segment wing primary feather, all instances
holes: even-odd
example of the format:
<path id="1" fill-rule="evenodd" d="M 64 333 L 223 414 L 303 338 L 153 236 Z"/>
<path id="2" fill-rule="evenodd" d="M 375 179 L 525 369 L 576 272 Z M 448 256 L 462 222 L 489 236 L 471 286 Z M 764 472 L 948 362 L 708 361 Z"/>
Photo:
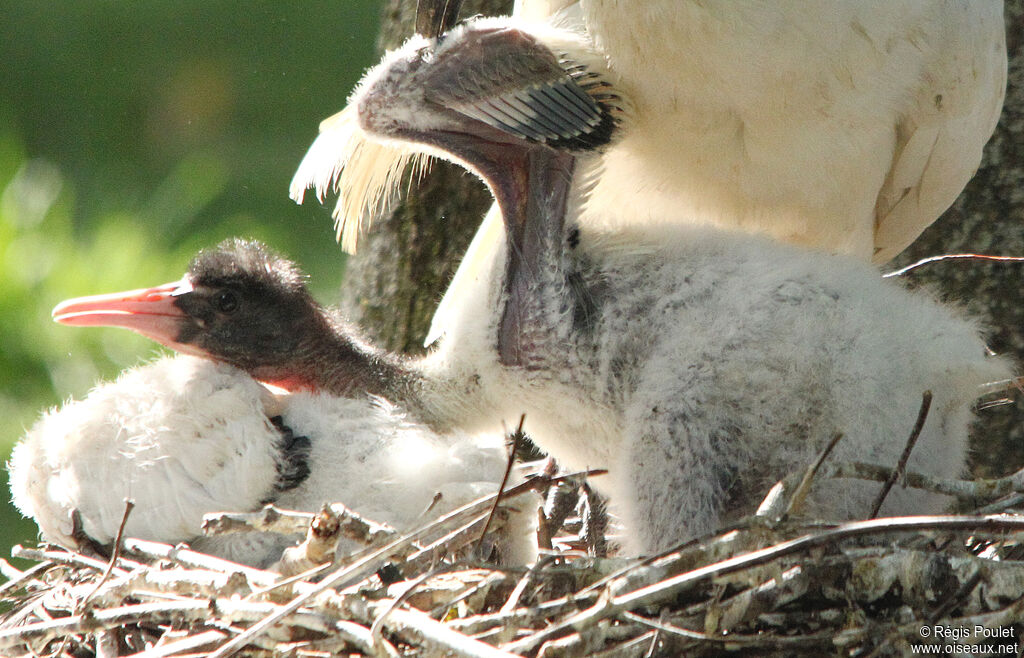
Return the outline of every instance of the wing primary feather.
<path id="1" fill-rule="evenodd" d="M 578 84 L 573 81 L 567 81 L 553 86 L 553 90 L 562 96 L 582 113 L 582 119 L 588 123 L 597 121 L 600 114 L 600 109 L 594 100 Z"/>
<path id="2" fill-rule="evenodd" d="M 570 126 L 559 116 L 553 117 L 546 114 L 538 112 L 514 93 L 510 93 L 500 97 L 504 102 L 511 106 L 519 109 L 522 113 L 526 114 L 533 120 L 542 125 L 550 132 L 556 136 L 563 135 Z"/>
<path id="3" fill-rule="evenodd" d="M 520 123 L 543 135 L 545 139 L 557 139 L 563 131 L 549 121 L 547 116 L 533 111 L 525 112 L 510 103 L 502 97 L 489 98 L 489 103 Z"/>
<path id="4" fill-rule="evenodd" d="M 558 98 L 554 98 L 549 95 L 550 88 L 536 89 L 531 89 L 526 92 L 533 103 L 543 108 L 545 112 L 556 115 L 562 112 L 568 111 L 575 117 L 577 113 L 571 108 L 567 108 Z"/>
<path id="5" fill-rule="evenodd" d="M 524 129 L 524 127 L 506 122 L 500 118 L 494 116 L 493 112 L 488 112 L 484 105 L 467 105 L 454 108 L 461 113 L 467 116 L 524 139 L 536 141 L 543 141 L 543 136 L 535 132 Z"/>

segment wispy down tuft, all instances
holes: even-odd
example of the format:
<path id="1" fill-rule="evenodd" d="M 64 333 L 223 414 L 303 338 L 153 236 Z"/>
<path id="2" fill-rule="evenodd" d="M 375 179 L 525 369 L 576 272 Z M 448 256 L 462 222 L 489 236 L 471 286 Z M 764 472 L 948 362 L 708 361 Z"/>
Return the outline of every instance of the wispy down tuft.
<path id="1" fill-rule="evenodd" d="M 291 182 L 289 192 L 291 198 L 298 203 L 302 203 L 306 189 L 312 188 L 321 204 L 330 192 L 338 193 L 338 200 L 332 215 L 336 221 L 337 238 L 346 252 L 355 253 L 359 235 L 377 217 L 384 213 L 395 199 L 407 172 L 410 179 L 421 177 L 428 167 L 430 157 L 394 143 L 383 144 L 369 140 L 359 126 L 355 105 L 351 104 L 339 113 L 321 122 L 320 133 L 301 162 Z"/>

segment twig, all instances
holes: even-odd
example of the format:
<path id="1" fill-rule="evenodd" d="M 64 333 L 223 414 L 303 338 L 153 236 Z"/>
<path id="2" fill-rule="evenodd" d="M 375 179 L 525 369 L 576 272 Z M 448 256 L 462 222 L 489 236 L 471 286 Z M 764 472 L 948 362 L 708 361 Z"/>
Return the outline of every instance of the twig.
<path id="1" fill-rule="evenodd" d="M 0 558 L 0 575 L 7 579 L 8 581 L 24 579 L 24 573 L 10 564 L 7 560 Z"/>
<path id="2" fill-rule="evenodd" d="M 1011 508 L 1017 507 L 1024 503 L 1024 493 L 1016 493 L 1002 498 L 987 505 L 977 508 L 974 512 L 978 514 L 989 514 L 1005 512 Z"/>
<path id="3" fill-rule="evenodd" d="M 270 584 L 252 588 L 252 593 L 254 597 L 261 598 L 273 591 L 286 587 L 294 585 L 307 585 L 306 581 L 311 580 L 320 574 L 329 570 L 335 564 L 329 563 L 325 563 L 309 569 L 307 571 L 295 574 L 282 579 Z"/>
<path id="4" fill-rule="evenodd" d="M 912 264 L 891 272 L 881 275 L 885 278 L 900 276 L 920 267 L 929 264 L 950 260 L 977 260 L 1001 262 L 1020 262 L 1024 261 L 1024 257 L 1002 256 L 996 256 L 968 253 L 960 254 L 948 254 L 929 257 L 924 258 Z"/>
<path id="5" fill-rule="evenodd" d="M 18 645 L 30 639 L 48 640 L 58 637 L 93 631 L 99 628 L 112 628 L 142 621 L 180 621 L 207 622 L 213 614 L 229 620 L 246 621 L 263 618 L 277 607 L 274 603 L 252 602 L 228 599 L 218 599 L 214 601 L 203 599 L 189 599 L 168 602 L 146 603 L 97 610 L 9 629 L 0 629 L 0 649 Z M 321 615 L 309 612 L 295 613 L 292 622 L 304 628 L 323 633 L 329 633 L 333 627 Z"/>
<path id="6" fill-rule="evenodd" d="M 877 517 L 881 507 L 894 484 L 903 474 L 912 451 L 922 431 L 929 412 L 932 400 L 932 394 L 931 390 L 926 390 L 923 394 L 917 418 L 896 467 L 883 485 L 873 504 L 868 518 L 873 519 Z"/>
<path id="7" fill-rule="evenodd" d="M 408 642 L 426 647 L 426 655 L 441 655 L 462 658 L 517 658 L 512 654 L 461 634 L 434 620 L 424 613 L 415 610 L 393 609 L 381 624 L 384 628 L 400 636 Z M 389 601 L 381 601 L 375 607 L 383 607 L 388 605 Z"/>
<path id="8" fill-rule="evenodd" d="M 244 646 L 276 624 L 282 619 L 297 610 L 313 597 L 336 586 L 360 573 L 369 566 L 376 564 L 435 529 L 443 526 L 448 522 L 489 504 L 498 494 L 494 494 L 463 506 L 443 516 L 431 523 L 401 537 L 326 576 L 319 584 L 297 596 L 291 601 L 221 646 L 209 658 L 225 658 Z M 525 493 L 532 489 L 532 483 L 526 482 L 506 492 L 508 497 Z"/>
<path id="9" fill-rule="evenodd" d="M 593 606 L 532 635 L 503 646 L 512 652 L 525 652 L 533 650 L 545 641 L 561 636 L 571 631 L 579 631 L 599 622 L 636 608 L 659 604 L 674 597 L 698 584 L 707 582 L 714 578 L 764 564 L 780 558 L 843 539 L 883 532 L 911 532 L 923 530 L 964 531 L 1001 531 L 1024 532 L 1024 520 L 1004 517 L 946 516 L 919 516 L 915 517 L 886 518 L 845 523 L 820 532 L 806 535 L 763 549 L 743 554 L 689 571 L 642 588 L 618 596 L 604 595 Z"/>
<path id="10" fill-rule="evenodd" d="M 515 610 L 519 605 L 520 600 L 527 587 L 536 580 L 537 574 L 541 571 L 556 558 L 552 555 L 541 555 L 538 559 L 520 579 L 499 611 L 499 614 L 509 614 Z"/>
<path id="11" fill-rule="evenodd" d="M 455 553 L 473 541 L 477 529 L 482 527 L 489 517 L 489 513 L 481 513 L 469 521 L 430 543 L 417 549 L 406 557 L 406 563 L 415 566 L 420 566 L 424 562 L 431 563 L 441 550 L 451 553 Z M 461 542 L 456 540 L 461 538 Z"/>
<path id="12" fill-rule="evenodd" d="M 731 633 L 727 635 L 713 635 L 684 628 L 660 621 L 655 621 L 630 612 L 624 612 L 620 616 L 626 620 L 641 624 L 665 633 L 682 637 L 691 640 L 699 642 L 723 644 L 734 644 L 740 646 L 755 646 L 759 648 L 779 647 L 796 648 L 824 647 L 831 648 L 834 633 L 828 632 L 799 636 L 779 636 L 766 634 L 746 635 Z"/>
<path id="13" fill-rule="evenodd" d="M 659 628 L 654 628 L 649 647 L 644 657 L 645 658 L 654 658 L 657 649 L 662 637 L 662 630 Z M 659 622 L 664 622 L 666 610 L 663 609 L 659 614 Z M 633 613 L 625 613 L 629 615 Z"/>
<path id="14" fill-rule="evenodd" d="M 193 551 L 184 545 L 174 546 L 167 544 L 128 537 L 124 541 L 124 546 L 127 551 L 143 555 L 150 558 L 165 559 L 190 567 L 215 571 L 238 572 L 243 574 L 251 583 L 262 586 L 267 586 L 278 580 L 279 575 L 275 573 L 250 567 L 202 553 Z"/>
<path id="15" fill-rule="evenodd" d="M 799 510 L 805 501 L 815 477 L 822 465 L 844 435 L 840 432 L 834 435 L 829 441 L 825 447 L 819 454 L 813 463 L 809 466 L 789 502 L 783 516 L 788 516 L 792 513 Z"/>
<path id="16" fill-rule="evenodd" d="M 904 472 L 905 486 L 954 497 L 960 500 L 973 500 L 981 498 L 990 498 L 1014 494 L 1015 498 L 996 506 L 988 506 L 977 510 L 979 514 L 995 513 L 1024 500 L 1024 496 L 1016 497 L 1024 491 L 1024 469 L 1001 478 L 970 480 L 948 479 L 936 477 L 913 471 Z M 850 478 L 884 482 L 891 478 L 895 468 L 862 462 L 836 462 L 831 464 L 824 464 L 819 471 L 818 478 Z M 795 488 L 797 480 L 802 474 L 791 474 L 777 484 L 783 491 Z"/>
<path id="17" fill-rule="evenodd" d="M 475 551 L 479 555 L 492 520 L 497 511 L 502 498 L 502 494 L 506 487 L 514 464 L 516 454 L 524 436 L 523 431 L 526 416 L 522 413 L 517 429 L 511 434 L 511 444 L 508 458 L 505 470 L 492 506 L 485 522 L 479 538 L 476 544 Z"/>
<path id="18" fill-rule="evenodd" d="M 279 509 L 271 505 L 266 505 L 259 512 L 237 513 L 218 513 L 204 515 L 202 530 L 206 536 L 252 531 L 269 532 L 286 535 L 306 534 L 313 520 L 317 517 L 317 513 L 299 512 Z M 347 538 L 367 546 L 380 546 L 398 536 L 397 531 L 387 525 L 365 518 L 340 503 L 331 503 L 329 507 L 330 513 L 336 516 L 340 525 L 339 532 Z"/>
<path id="19" fill-rule="evenodd" d="M 335 632 L 347 643 L 368 655 L 375 655 L 375 650 L 374 639 L 369 629 L 364 626 L 348 621 L 338 621 L 335 626 Z M 385 656 L 389 658 L 399 655 L 395 648 L 386 640 L 382 642 L 382 647 Z M 333 651 L 331 655 L 336 655 L 341 652 Z"/>
<path id="20" fill-rule="evenodd" d="M 86 608 L 90 600 L 109 578 L 114 569 L 123 548 L 124 531 L 126 526 L 127 521 L 135 505 L 134 501 L 130 499 L 124 499 L 125 507 L 115 538 L 113 547 L 109 561 L 106 568 L 92 590 L 76 605 L 75 610 L 76 613 Z"/>
<path id="21" fill-rule="evenodd" d="M 282 510 L 271 504 L 266 504 L 257 512 L 230 513 L 226 512 L 204 514 L 201 528 L 204 535 L 211 536 L 250 531 L 269 532 L 285 535 L 299 534 L 305 532 L 314 516 L 314 513 Z"/>
<path id="22" fill-rule="evenodd" d="M 125 658 L 162 658 L 209 645 L 223 639 L 226 635 L 225 631 L 215 630 L 210 630 L 202 633 L 187 636 L 182 639 L 157 646 L 140 653 L 130 655 Z"/>
<path id="23" fill-rule="evenodd" d="M 787 604 L 806 594 L 812 582 L 820 582 L 822 569 L 816 563 L 815 566 L 803 565 L 794 566 L 770 577 L 767 581 L 759 583 L 723 600 L 716 600 L 715 604 L 718 611 L 717 628 L 726 629 L 733 628 L 763 613 Z M 677 622 L 688 623 L 695 618 L 706 619 L 708 603 L 706 601 L 686 607 L 677 617 Z M 850 565 L 855 561 L 843 555 L 841 559 L 826 559 L 823 563 L 827 566 L 839 565 L 844 567 Z"/>
<path id="24" fill-rule="evenodd" d="M 107 562 L 96 559 L 77 552 L 71 552 L 65 549 L 49 549 L 27 548 L 16 544 L 11 550 L 12 557 L 37 561 L 45 561 L 77 567 L 83 567 L 101 571 L 106 568 Z M 124 569 L 117 568 L 121 574 L 128 573 Z M 135 566 L 141 566 L 137 562 Z"/>
<path id="25" fill-rule="evenodd" d="M 370 634 L 375 654 L 384 653 L 390 658 L 397 658 L 398 654 L 383 637 L 382 631 L 385 620 L 392 612 L 406 601 L 419 586 L 429 579 L 447 569 L 434 569 L 422 575 L 409 585 L 407 589 L 387 605 L 385 609 L 374 621 L 370 628 Z"/>
<path id="26" fill-rule="evenodd" d="M 6 582 L 0 585 L 0 595 L 18 589 L 19 585 L 52 566 L 52 562 L 44 561 L 37 564 L 24 571 L 20 571 L 11 566 L 4 560 L 0 559 L 11 571 L 7 571 L 5 567 L 4 575 L 10 579 Z M 14 572 L 18 573 L 15 576 Z"/>

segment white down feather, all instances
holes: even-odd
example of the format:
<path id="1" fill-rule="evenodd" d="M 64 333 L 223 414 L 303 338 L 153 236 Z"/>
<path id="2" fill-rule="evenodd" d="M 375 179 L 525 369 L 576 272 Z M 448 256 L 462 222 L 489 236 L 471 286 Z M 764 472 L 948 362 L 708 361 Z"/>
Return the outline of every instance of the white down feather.
<path id="1" fill-rule="evenodd" d="M 73 546 L 71 512 L 78 510 L 84 532 L 101 543 L 112 542 L 124 512 L 124 499 L 130 497 L 137 503 L 125 527 L 128 536 L 173 543 L 190 539 L 195 547 L 240 562 L 262 566 L 274 562 L 291 539 L 255 533 L 213 538 L 198 538 L 203 514 L 224 511 L 256 511 L 274 492 L 281 434 L 268 420 L 264 407 L 269 395 L 264 387 L 232 367 L 188 356 L 167 357 L 127 371 L 114 382 L 99 384 L 83 399 L 46 412 L 15 447 L 9 465 L 13 502 L 24 515 L 35 519 L 45 540 Z M 326 502 L 341 502 L 365 517 L 405 530 L 496 490 L 507 461 L 501 435 L 437 434 L 406 418 L 402 412 L 383 400 L 300 393 L 283 398 L 283 421 L 296 434 L 310 438 L 309 477 L 297 487 L 277 495 L 278 507 L 313 512 Z M 530 515 L 524 511 L 505 548 L 508 561 L 529 561 L 534 546 L 529 533 Z M 439 503 L 424 515 L 436 492 L 442 495 Z M 357 547 L 343 541 L 340 553 Z"/>

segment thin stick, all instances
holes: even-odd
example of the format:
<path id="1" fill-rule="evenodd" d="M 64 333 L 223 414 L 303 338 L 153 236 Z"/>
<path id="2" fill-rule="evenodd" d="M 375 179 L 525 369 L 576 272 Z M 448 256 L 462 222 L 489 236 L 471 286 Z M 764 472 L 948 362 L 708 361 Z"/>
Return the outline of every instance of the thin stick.
<path id="1" fill-rule="evenodd" d="M 261 586 L 266 586 L 277 582 L 280 578 L 280 574 L 250 567 L 234 562 L 192 550 L 185 545 L 172 546 L 164 543 L 128 537 L 124 540 L 125 548 L 131 553 L 143 555 L 151 559 L 166 559 L 191 568 L 196 568 L 214 571 L 239 572 L 247 578 L 249 582 Z"/>
<path id="2" fill-rule="evenodd" d="M 224 617 L 231 621 L 245 621 L 261 619 L 279 606 L 269 602 L 252 602 L 227 598 L 208 599 L 202 598 L 134 604 L 114 608 L 96 609 L 88 612 L 10 628 L 0 629 L 0 654 L 7 655 L 2 651 L 31 639 L 46 641 L 59 637 L 92 632 L 100 628 L 115 628 L 142 621 L 165 623 L 176 621 L 207 623 L 211 617 Z M 290 625 L 320 633 L 330 633 L 334 626 L 318 612 L 298 612 Z"/>
<path id="3" fill-rule="evenodd" d="M 507 485 L 514 463 L 516 454 L 524 436 L 523 431 L 525 420 L 525 414 L 522 414 L 517 428 L 511 435 L 511 446 L 505 470 L 493 504 L 487 517 L 474 551 L 479 555 L 481 550 L 493 518 L 497 512 L 504 491 Z"/>
<path id="4" fill-rule="evenodd" d="M 133 499 L 124 499 L 125 507 L 115 538 L 113 547 L 109 561 L 106 568 L 95 586 L 82 600 L 79 604 L 75 606 L 75 615 L 79 611 L 85 609 L 89 601 L 99 590 L 111 575 L 123 548 L 124 531 L 126 526 L 127 521 L 135 505 Z"/>
<path id="5" fill-rule="evenodd" d="M 763 633 L 752 635 L 744 635 L 733 633 L 725 635 L 713 635 L 681 627 L 661 620 L 657 621 L 629 612 L 625 612 L 620 616 L 626 620 L 643 625 L 664 633 L 681 637 L 697 642 L 725 644 L 735 644 L 741 646 L 755 646 L 759 648 L 780 647 L 798 647 L 821 646 L 831 647 L 834 633 L 830 631 L 808 635 L 788 636 L 781 636 Z"/>
<path id="6" fill-rule="evenodd" d="M 428 612 L 428 616 L 436 620 L 457 604 L 467 599 L 480 591 L 502 582 L 511 576 L 503 571 L 494 571 L 475 584 L 468 586 L 460 593 L 454 597 L 434 607 Z"/>
<path id="7" fill-rule="evenodd" d="M 914 471 L 907 471 L 902 475 L 907 487 L 919 489 L 954 497 L 960 500 L 990 499 L 1004 496 L 1000 501 L 974 511 L 975 515 L 999 512 L 1024 500 L 1024 469 L 1001 478 L 970 480 L 947 479 L 935 477 Z M 827 478 L 861 479 L 884 483 L 890 478 L 895 468 L 862 462 L 836 462 L 831 464 L 823 464 L 818 477 Z M 776 485 L 788 490 L 796 487 L 798 472 L 789 475 Z"/>
<path id="8" fill-rule="evenodd" d="M 805 501 L 815 477 L 820 468 L 843 436 L 841 432 L 834 435 L 825 447 L 819 454 L 814 462 L 810 465 L 796 489 L 788 504 L 783 516 L 788 516 L 793 512 L 799 510 Z"/>
<path id="9" fill-rule="evenodd" d="M 397 634 L 407 641 L 425 645 L 422 655 L 435 656 L 449 656 L 461 658 L 517 658 L 516 656 L 478 640 L 466 636 L 431 618 L 424 613 L 415 609 L 395 609 L 389 615 L 384 623 L 388 630 Z"/>
<path id="10" fill-rule="evenodd" d="M 1024 262 L 1024 257 L 1004 256 L 996 256 L 968 253 L 961 254 L 948 254 L 935 256 L 924 258 L 912 264 L 897 270 L 884 274 L 882 278 L 888 278 L 896 276 L 900 276 L 920 267 L 925 265 L 948 260 L 979 260 L 1001 262 Z"/>
<path id="11" fill-rule="evenodd" d="M 124 531 L 128 518 L 135 505 L 132 499 L 124 498 L 125 508 L 115 538 L 110 558 L 105 569 L 92 590 L 87 593 L 83 599 L 75 604 L 72 614 L 76 615 L 87 609 L 88 604 L 91 599 L 99 590 L 111 575 L 122 550 L 122 546 Z M 66 646 L 72 635 L 64 635 L 56 655 L 64 655 Z"/>
<path id="12" fill-rule="evenodd" d="M 298 610 L 304 604 L 315 596 L 333 587 L 366 566 L 400 548 L 414 539 L 415 535 L 409 535 L 398 539 L 354 562 L 333 572 L 316 586 L 296 597 L 289 602 L 219 647 L 216 651 L 211 654 L 209 658 L 224 658 L 233 654 L 286 617 Z"/>
<path id="13" fill-rule="evenodd" d="M 417 578 L 409 587 L 391 602 L 386 608 L 374 621 L 370 628 L 370 633 L 375 650 L 385 653 L 391 658 L 397 658 L 397 653 L 388 653 L 388 647 L 394 652 L 394 648 L 387 643 L 383 636 L 383 628 L 386 618 L 397 608 L 405 602 L 420 585 L 439 574 L 451 571 L 448 566 L 431 570 Z"/>
<path id="14" fill-rule="evenodd" d="M 844 523 L 820 532 L 808 534 L 762 549 L 742 554 L 680 574 L 645 587 L 616 596 L 605 593 L 593 606 L 529 636 L 501 647 L 511 652 L 530 652 L 548 640 L 560 637 L 570 632 L 586 629 L 601 621 L 635 609 L 659 604 L 699 584 L 709 582 L 714 578 L 763 565 L 784 557 L 844 539 L 877 533 L 894 532 L 904 533 L 925 530 L 968 531 L 997 531 L 1024 532 L 1024 519 L 1001 516 L 916 516 L 877 519 Z"/>
<path id="15" fill-rule="evenodd" d="M 62 547 L 47 550 L 36 548 L 26 548 L 20 545 L 15 545 L 11 550 L 12 557 L 37 561 L 43 561 L 75 567 L 84 567 L 101 571 L 106 567 L 107 562 L 93 558 L 78 552 L 72 552 Z M 128 573 L 124 569 L 117 568 L 120 573 Z"/>
<path id="16" fill-rule="evenodd" d="M 875 500 L 868 518 L 873 519 L 877 517 L 880 509 L 890 491 L 895 483 L 904 473 L 911 453 L 922 431 L 929 412 L 932 400 L 932 392 L 928 390 L 922 394 L 922 401 L 916 421 L 896 467 L 887 479 Z"/>
<path id="17" fill-rule="evenodd" d="M 534 564 L 521 578 L 513 589 L 508 598 L 499 611 L 499 614 L 511 614 L 518 606 L 520 600 L 527 587 L 536 580 L 537 574 L 545 568 L 557 558 L 553 555 L 541 555 Z"/>
<path id="18" fill-rule="evenodd" d="M 195 635 L 189 635 L 180 640 L 173 641 L 150 649 L 146 651 L 128 656 L 125 658 L 164 658 L 178 654 L 188 650 L 195 649 L 211 644 L 223 639 L 227 634 L 222 630 L 209 630 Z"/>
<path id="19" fill-rule="evenodd" d="M 18 571 L 18 574 L 15 578 L 13 573 L 9 576 L 5 571 L 5 575 L 10 579 L 6 582 L 0 585 L 0 595 L 4 594 L 9 591 L 17 590 L 19 585 L 29 579 L 53 565 L 48 561 L 43 561 L 24 571 Z M 0 560 L 4 564 L 8 566 L 15 571 L 17 571 L 4 560 Z"/>

